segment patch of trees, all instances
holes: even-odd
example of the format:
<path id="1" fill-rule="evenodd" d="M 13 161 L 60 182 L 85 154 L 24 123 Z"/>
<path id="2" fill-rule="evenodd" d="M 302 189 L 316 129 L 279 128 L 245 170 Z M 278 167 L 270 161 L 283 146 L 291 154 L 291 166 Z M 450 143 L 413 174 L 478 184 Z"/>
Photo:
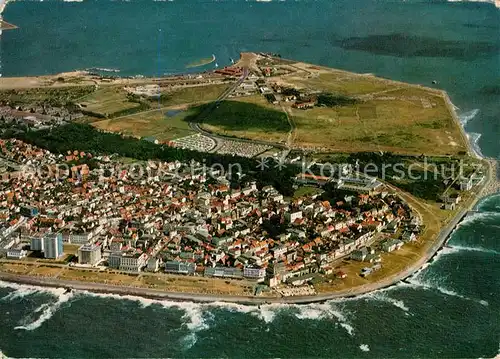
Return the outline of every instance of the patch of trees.
<path id="1" fill-rule="evenodd" d="M 357 100 L 353 98 L 347 96 L 330 94 L 331 93 L 322 93 L 317 96 L 317 105 L 320 106 L 332 107 L 352 105 L 357 103 Z"/>
<path id="2" fill-rule="evenodd" d="M 273 102 L 277 101 L 276 96 L 273 94 L 267 94 L 264 96 L 269 103 L 275 103 Z"/>
<path id="3" fill-rule="evenodd" d="M 102 132 L 88 124 L 70 123 L 50 129 L 20 133 L 16 133 L 11 136 L 58 154 L 64 154 L 68 151 L 76 150 L 90 152 L 95 155 L 116 154 L 120 156 L 144 160 L 176 161 L 189 162 L 193 160 L 205 164 L 208 168 L 215 164 L 222 165 L 225 170 L 232 168 L 234 172 L 237 168 L 233 165 L 240 164 L 242 171 L 247 175 L 242 178 L 246 181 L 255 180 L 260 187 L 268 185 L 272 185 L 287 197 L 293 195 L 293 177 L 301 170 L 297 166 L 288 166 L 283 169 L 275 168 L 272 163 L 263 171 L 258 169 L 259 162 L 254 159 L 236 156 L 207 153 L 160 145 L 130 137 L 125 137 L 115 133 Z M 233 173 L 231 180 L 233 185 L 239 185 L 240 178 Z"/>

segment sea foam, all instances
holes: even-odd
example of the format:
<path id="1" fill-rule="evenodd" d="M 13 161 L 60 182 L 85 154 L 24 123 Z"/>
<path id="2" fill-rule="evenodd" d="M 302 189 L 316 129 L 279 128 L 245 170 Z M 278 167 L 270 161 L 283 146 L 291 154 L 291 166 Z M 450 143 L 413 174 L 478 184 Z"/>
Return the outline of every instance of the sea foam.
<path id="1" fill-rule="evenodd" d="M 476 302 L 484 306 L 488 306 L 490 304 L 484 300 L 480 300 L 468 297 L 458 293 L 450 289 L 444 287 L 439 284 L 432 281 L 425 281 L 418 279 L 410 279 L 408 283 L 409 286 L 415 288 L 421 288 L 427 290 L 437 291 L 438 292 L 445 295 L 459 298 L 464 300 Z"/>
<path id="2" fill-rule="evenodd" d="M 364 352 L 369 352 L 370 350 L 369 346 L 366 344 L 362 344 L 358 347 Z"/>
<path id="3" fill-rule="evenodd" d="M 35 314 L 41 313 L 41 315 L 34 321 L 30 323 L 17 326 L 13 329 L 18 330 L 25 330 L 30 331 L 34 330 L 38 328 L 45 322 L 51 318 L 63 304 L 70 301 L 74 296 L 73 292 L 66 293 L 60 292 L 55 303 L 47 303 L 43 304 L 34 311 Z"/>

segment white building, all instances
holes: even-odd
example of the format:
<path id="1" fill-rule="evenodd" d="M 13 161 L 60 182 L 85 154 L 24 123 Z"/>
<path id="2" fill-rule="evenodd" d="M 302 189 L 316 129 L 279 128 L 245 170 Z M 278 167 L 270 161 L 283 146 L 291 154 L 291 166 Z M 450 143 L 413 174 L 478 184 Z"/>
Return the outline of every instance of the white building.
<path id="1" fill-rule="evenodd" d="M 81 246 L 78 250 L 78 264 L 89 264 L 93 266 L 98 264 L 102 260 L 102 255 L 101 246 L 94 244 L 87 244 Z"/>
<path id="2" fill-rule="evenodd" d="M 120 258 L 120 262 L 119 269 L 124 271 L 128 271 L 139 272 L 143 267 L 147 265 L 147 262 L 148 256 L 144 253 L 140 255 L 136 254 L 130 255 L 125 255 Z"/>
<path id="3" fill-rule="evenodd" d="M 54 259 L 61 257 L 63 254 L 63 242 L 61 232 L 56 234 L 50 234 L 43 237 L 43 247 L 44 257 Z"/>
<path id="4" fill-rule="evenodd" d="M 7 258 L 10 259 L 21 259 L 27 256 L 27 252 L 26 250 L 18 249 L 9 249 L 7 252 Z"/>
<path id="5" fill-rule="evenodd" d="M 91 237 L 92 237 L 90 233 L 86 232 L 84 233 L 74 233 L 70 234 L 68 239 L 69 243 L 74 244 L 86 244 L 90 241 Z"/>
<path id="6" fill-rule="evenodd" d="M 296 212 L 290 213 L 286 213 L 286 215 L 285 215 L 290 223 L 293 223 L 295 220 L 303 218 L 302 217 L 302 211 L 298 211 Z"/>

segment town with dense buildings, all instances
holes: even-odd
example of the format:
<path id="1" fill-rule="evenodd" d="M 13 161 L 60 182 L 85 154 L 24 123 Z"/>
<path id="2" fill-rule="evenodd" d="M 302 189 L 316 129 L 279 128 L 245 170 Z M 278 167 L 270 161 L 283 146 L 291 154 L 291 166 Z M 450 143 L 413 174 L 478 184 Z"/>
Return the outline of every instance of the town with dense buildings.
<path id="1" fill-rule="evenodd" d="M 48 79 L 49 95 L 43 89 L 7 90 L 0 99 L 0 255 L 4 270 L 17 272 L 8 265 L 33 263 L 72 270 L 71 279 L 93 281 L 87 273 L 172 276 L 183 278 L 212 278 L 253 283 L 252 296 L 265 292 L 280 296 L 314 295 L 321 286 L 332 292 L 345 280 L 344 289 L 366 283 L 361 281 L 400 271 L 383 260 L 391 253 L 405 252 L 401 257 L 422 256 L 444 225 L 473 198 L 472 192 L 485 180 L 485 166 L 468 158 L 460 133 L 446 104 L 446 95 L 438 91 L 296 62 L 265 54 L 246 54 L 238 64 L 206 73 L 151 80 L 107 78 L 94 73 L 79 77 Z M 449 141 L 432 160 L 436 163 L 454 164 L 467 157 L 465 177 L 437 178 L 427 184 L 394 181 L 394 175 L 379 178 L 380 173 L 362 175 L 355 152 L 363 152 L 370 159 L 394 159 L 391 153 L 384 158 L 385 149 L 404 154 L 397 158 L 408 165 L 426 169 L 418 139 L 424 135 L 434 142 Z M 399 112 L 404 128 L 417 128 L 423 135 L 396 147 L 390 141 L 402 131 L 372 138 L 357 123 Z M 281 192 L 277 186 L 257 182 L 260 173 L 276 163 L 265 163 L 269 159 L 298 170 L 289 172 L 295 194 Z M 254 162 L 254 173 L 237 172 L 237 184 L 223 167 L 211 167 L 192 159 L 194 153 Z M 319 158 L 323 154 L 347 151 L 356 164 L 322 164 Z M 51 133 L 85 131 L 89 141 L 78 139 L 79 147 Z M 164 161 L 138 152 L 130 154 L 127 143 L 159 155 L 156 148 L 169 152 L 164 158 L 186 158 Z M 310 157 L 315 171 L 300 167 Z M 70 127 L 81 121 L 92 124 L 87 127 Z M 401 184 L 418 200 L 397 188 Z M 75 88 L 65 86 L 69 82 L 82 82 Z M 167 106 L 155 111 L 155 101 Z M 418 116 L 406 113 L 411 105 Z M 121 150 L 105 144 L 112 140 Z M 246 122 L 256 119 L 250 131 Z M 383 127 L 372 132 L 392 131 Z M 435 116 L 443 118 L 442 123 L 436 123 Z M 243 132 L 235 124 L 241 120 Z M 91 141 L 99 150 L 87 145 Z"/>
<path id="2" fill-rule="evenodd" d="M 65 262 L 68 266 L 104 268 L 128 272 L 150 271 L 195 276 L 249 279 L 272 287 L 301 287 L 324 275 L 345 276 L 338 268 L 342 259 L 350 258 L 368 263 L 360 275 L 366 276 L 382 266 L 380 253 L 393 251 L 418 238 L 421 226 L 419 217 L 400 199 L 374 180 L 355 181 L 350 170 L 344 170 L 345 179 L 337 182 L 341 186 L 351 182 L 352 195 L 336 203 L 318 199 L 318 194 L 288 200 L 270 185 L 259 189 L 253 181 L 240 188 L 230 188 L 228 179 L 216 172 L 203 173 L 199 164 L 146 162 L 148 176 L 139 178 L 125 169 L 104 177 L 100 169 L 90 170 L 87 165 L 69 166 L 67 172 L 56 172 L 59 165 L 77 157 L 87 157 L 92 155 L 76 151 L 62 157 L 17 140 L 5 140 L 0 143 L 1 157 L 19 166 L 4 173 L 0 196 L 2 223 L 1 251 L 8 259 L 23 260 L 27 257 L 44 258 L 59 261 L 68 257 L 62 248 L 67 244 L 78 245 L 76 255 Z M 309 175 L 299 175 L 296 179 L 298 185 L 306 181 L 309 185 L 322 179 Z M 114 164 L 112 156 L 99 156 L 95 158 L 104 166 Z M 42 169 L 39 173 L 27 170 L 28 167 Z"/>

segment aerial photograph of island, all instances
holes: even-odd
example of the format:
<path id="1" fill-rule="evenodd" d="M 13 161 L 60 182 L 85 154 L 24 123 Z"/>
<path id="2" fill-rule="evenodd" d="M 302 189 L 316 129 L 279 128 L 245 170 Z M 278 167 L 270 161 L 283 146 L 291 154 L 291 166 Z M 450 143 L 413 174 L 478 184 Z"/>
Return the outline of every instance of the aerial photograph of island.
<path id="1" fill-rule="evenodd" d="M 0 0 L 0 358 L 500 358 L 500 0 L 14 0 Z"/>

